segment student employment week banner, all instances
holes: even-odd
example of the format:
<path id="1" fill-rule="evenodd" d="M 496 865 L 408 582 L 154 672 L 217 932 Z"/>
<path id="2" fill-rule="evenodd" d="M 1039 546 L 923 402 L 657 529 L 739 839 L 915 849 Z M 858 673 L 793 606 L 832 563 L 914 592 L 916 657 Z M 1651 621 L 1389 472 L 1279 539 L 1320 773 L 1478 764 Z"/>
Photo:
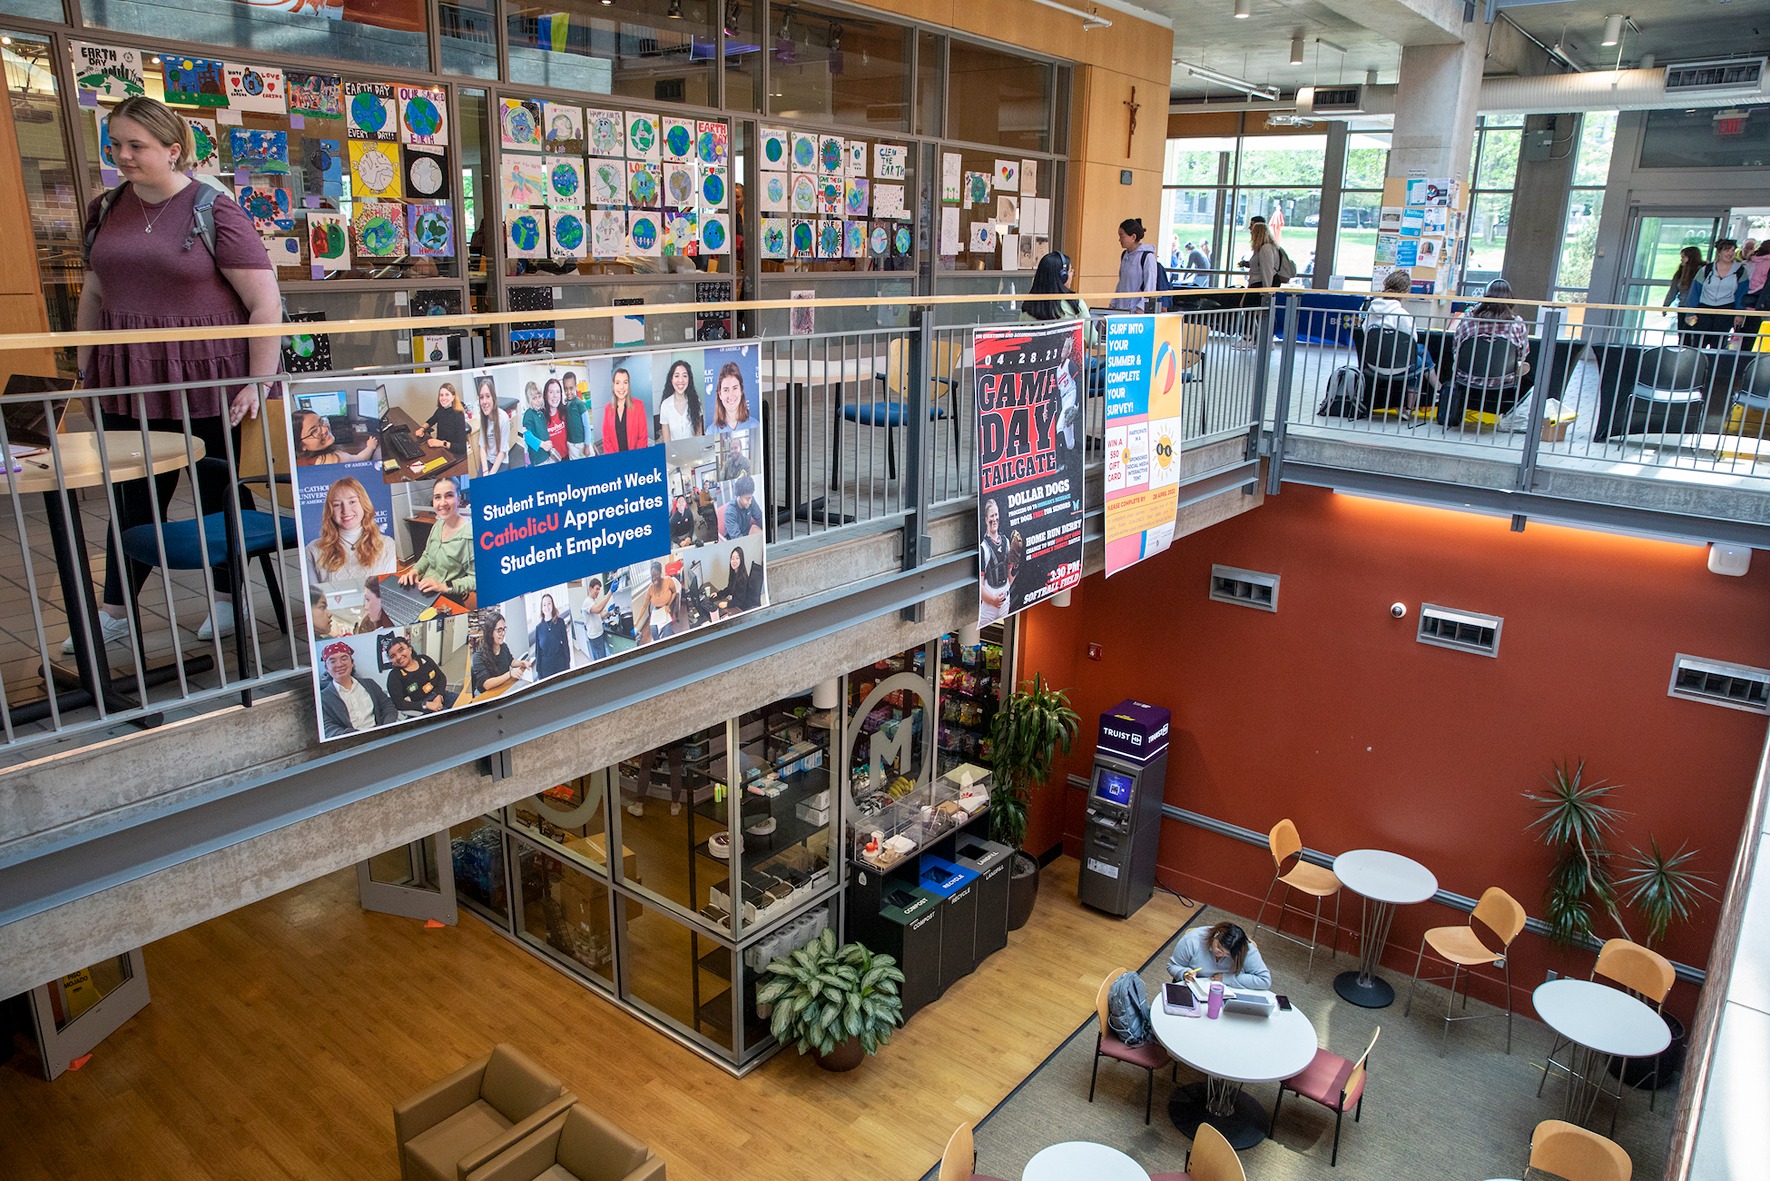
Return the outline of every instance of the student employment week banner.
<path id="1" fill-rule="evenodd" d="M 978 417 L 980 574 L 979 624 L 989 624 L 1075 586 L 1081 580 L 1084 446 L 1081 419 L 1083 324 L 1077 320 L 982 329 L 974 331 L 974 391 Z"/>
<path id="2" fill-rule="evenodd" d="M 631 650 L 765 605 L 763 473 L 756 345 L 648 351 L 568 360 L 556 358 L 419 374 L 349 375 L 295 383 L 285 401 L 321 738 L 339 738 L 497 698 Z"/>
<path id="3" fill-rule="evenodd" d="M 1181 444 L 1183 376 L 1187 362 L 1182 343 L 1182 314 L 1116 315 L 1106 319 L 1105 402 L 1105 572 L 1108 577 L 1168 548 L 1173 541 L 1177 510 Z"/>

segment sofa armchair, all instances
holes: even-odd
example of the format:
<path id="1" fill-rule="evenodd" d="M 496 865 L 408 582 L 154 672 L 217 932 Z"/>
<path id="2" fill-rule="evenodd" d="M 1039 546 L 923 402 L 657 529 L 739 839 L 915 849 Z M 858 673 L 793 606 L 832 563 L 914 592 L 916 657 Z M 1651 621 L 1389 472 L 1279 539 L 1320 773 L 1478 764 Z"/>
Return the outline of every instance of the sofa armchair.
<path id="1" fill-rule="evenodd" d="M 666 1171 L 663 1159 L 652 1154 L 646 1145 L 587 1108 L 578 1104 L 522 1139 L 467 1176 L 467 1181 L 665 1181 Z"/>
<path id="2" fill-rule="evenodd" d="M 402 1181 L 459 1181 L 488 1160 L 569 1109 L 577 1099 L 562 1084 L 514 1046 L 499 1043 L 490 1053 L 393 1108 Z"/>

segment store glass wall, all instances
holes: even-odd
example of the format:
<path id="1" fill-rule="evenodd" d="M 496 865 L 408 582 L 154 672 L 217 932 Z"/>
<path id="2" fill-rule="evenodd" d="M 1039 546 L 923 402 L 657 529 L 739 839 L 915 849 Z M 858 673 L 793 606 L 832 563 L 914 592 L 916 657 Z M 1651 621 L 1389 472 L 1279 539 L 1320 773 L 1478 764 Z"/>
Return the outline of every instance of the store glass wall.
<path id="1" fill-rule="evenodd" d="M 1587 299 L 1614 142 L 1618 113 L 1614 111 L 1587 112 L 1581 117 L 1574 176 L 1569 195 L 1568 210 L 1557 270 L 1554 299 L 1563 302 L 1579 302 Z"/>

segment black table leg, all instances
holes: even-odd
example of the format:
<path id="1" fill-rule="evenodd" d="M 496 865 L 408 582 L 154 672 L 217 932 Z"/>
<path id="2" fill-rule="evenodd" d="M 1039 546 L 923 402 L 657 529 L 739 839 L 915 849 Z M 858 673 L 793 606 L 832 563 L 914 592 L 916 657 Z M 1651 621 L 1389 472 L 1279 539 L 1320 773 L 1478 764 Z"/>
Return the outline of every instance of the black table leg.
<path id="1" fill-rule="evenodd" d="M 1195 1138 L 1200 1124 L 1208 1124 L 1217 1129 L 1237 1151 L 1251 1148 L 1265 1140 L 1269 1114 L 1259 1102 L 1242 1090 L 1241 1084 L 1214 1078 L 1206 1082 L 1194 1083 L 1178 1088 L 1172 1093 L 1169 1104 L 1169 1115 L 1176 1128 L 1189 1138 Z"/>

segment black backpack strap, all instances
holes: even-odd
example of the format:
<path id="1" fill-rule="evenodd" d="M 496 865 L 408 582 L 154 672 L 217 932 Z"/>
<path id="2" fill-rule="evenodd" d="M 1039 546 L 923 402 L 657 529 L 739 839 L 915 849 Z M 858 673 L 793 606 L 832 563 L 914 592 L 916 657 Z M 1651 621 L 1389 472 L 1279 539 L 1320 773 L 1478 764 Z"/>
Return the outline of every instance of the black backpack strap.
<path id="1" fill-rule="evenodd" d="M 104 192 L 100 197 L 96 215 L 90 228 L 84 236 L 83 249 L 83 263 L 89 270 L 91 261 L 91 251 L 99 231 L 114 205 L 128 186 L 128 181 Z"/>

